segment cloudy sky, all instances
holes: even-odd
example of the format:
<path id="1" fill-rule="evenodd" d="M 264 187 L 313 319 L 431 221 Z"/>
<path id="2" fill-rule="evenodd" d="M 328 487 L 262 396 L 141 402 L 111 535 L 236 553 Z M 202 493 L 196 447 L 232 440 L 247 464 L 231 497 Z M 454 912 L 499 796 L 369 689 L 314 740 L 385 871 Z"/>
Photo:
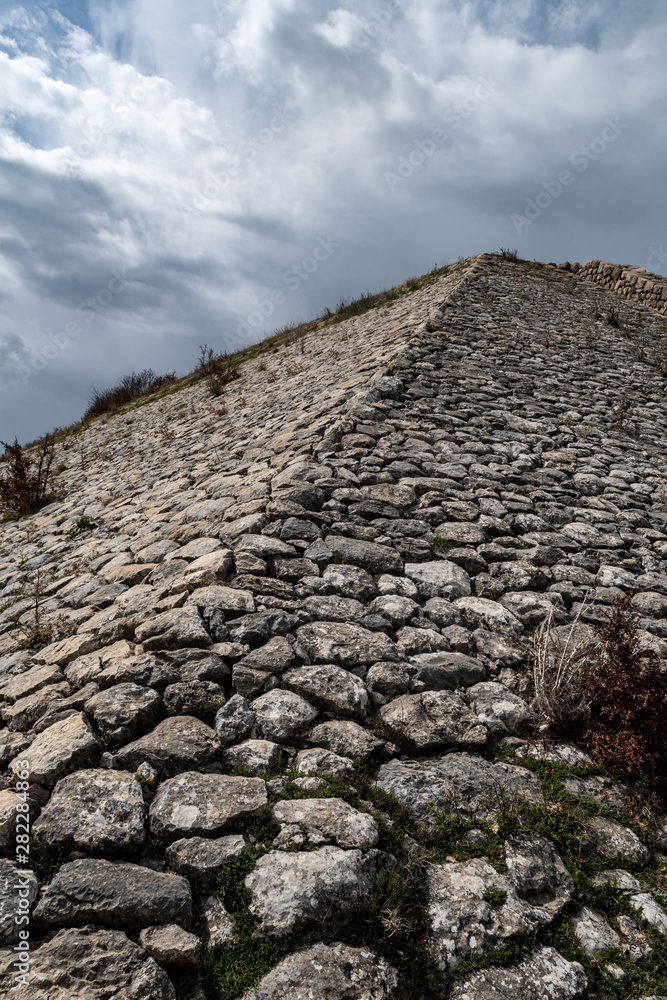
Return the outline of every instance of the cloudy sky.
<path id="1" fill-rule="evenodd" d="M 0 439 L 28 439 L 80 417 L 92 386 L 105 387 L 133 369 L 190 370 L 201 343 L 231 350 L 293 320 L 311 318 L 346 297 L 377 290 L 462 256 L 507 245 L 542 261 L 605 259 L 667 273 L 666 114 L 667 11 L 663 0 L 359 0 L 346 6 L 330 0 L 39 0 L 18 5 L 1 0 L 0 19 Z"/>

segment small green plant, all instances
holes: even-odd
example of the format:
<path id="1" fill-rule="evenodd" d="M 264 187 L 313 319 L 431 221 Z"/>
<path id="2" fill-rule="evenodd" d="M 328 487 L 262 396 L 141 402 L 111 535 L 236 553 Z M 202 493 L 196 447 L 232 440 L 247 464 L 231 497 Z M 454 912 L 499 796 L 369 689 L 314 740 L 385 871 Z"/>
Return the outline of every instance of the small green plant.
<path id="1" fill-rule="evenodd" d="M 77 518 L 67 533 L 67 537 L 71 539 L 83 533 L 94 529 L 101 526 L 103 523 L 102 519 L 91 518 L 86 515 L 83 515 Z"/>
<path id="2" fill-rule="evenodd" d="M 450 550 L 459 547 L 459 543 L 437 535 L 432 542 L 432 547 L 436 552 Z"/>
<path id="3" fill-rule="evenodd" d="M 501 906 L 506 900 L 507 894 L 504 890 L 499 890 L 487 889 L 483 894 L 483 899 L 492 906 L 495 907 Z"/>
<path id="4" fill-rule="evenodd" d="M 513 249 L 502 247 L 500 247 L 498 252 L 503 259 L 514 262 L 519 262 L 520 260 L 517 249 Z"/>

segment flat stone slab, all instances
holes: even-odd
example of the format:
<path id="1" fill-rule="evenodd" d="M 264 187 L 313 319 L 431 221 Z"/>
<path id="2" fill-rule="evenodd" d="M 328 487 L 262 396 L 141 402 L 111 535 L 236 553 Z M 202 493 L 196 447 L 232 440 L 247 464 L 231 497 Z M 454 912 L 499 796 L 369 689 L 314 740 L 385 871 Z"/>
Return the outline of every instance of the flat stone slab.
<path id="1" fill-rule="evenodd" d="M 490 762 L 471 753 L 451 753 L 444 756 L 415 760 L 393 760 L 381 766 L 377 772 L 376 783 L 379 788 L 393 795 L 417 819 L 427 822 L 430 816 L 429 805 L 436 810 L 441 810 L 449 814 L 458 812 L 465 815 L 492 818 L 501 806 L 492 798 L 499 788 L 535 804 L 541 801 L 540 784 L 538 778 L 529 770 L 499 762 Z"/>
<path id="2" fill-rule="evenodd" d="M 440 597 L 450 600 L 467 596 L 471 594 L 471 584 L 469 575 L 463 568 L 452 562 L 445 560 L 438 560 L 422 563 L 405 563 L 405 573 L 417 586 L 421 599 Z"/>
<path id="3" fill-rule="evenodd" d="M 122 931 L 88 926 L 79 929 L 70 927 L 55 934 L 51 939 L 31 948 L 28 985 L 17 984 L 16 969 L 13 965 L 14 953 L 10 953 L 11 959 L 0 972 L 0 992 L 13 1000 L 108 1000 L 121 997 L 135 1000 L 176 1000 L 176 993 L 168 976 L 142 948 L 130 941 Z"/>
<path id="4" fill-rule="evenodd" d="M 190 837 L 176 841 L 167 848 L 165 855 L 168 867 L 178 874 L 190 879 L 202 878 L 220 871 L 226 866 L 239 859 L 246 845 L 242 835 L 235 834 L 213 839 Z"/>
<path id="5" fill-rule="evenodd" d="M 587 978 L 583 968 L 578 962 L 569 962 L 552 947 L 546 947 L 535 950 L 514 967 L 492 967 L 476 973 L 467 979 L 455 984 L 450 992 L 450 1000 L 518 1000 L 574 1000 L 582 995 L 587 985 Z"/>
<path id="6" fill-rule="evenodd" d="M 28 760 L 30 781 L 51 789 L 59 779 L 69 773 L 93 763 L 99 755 L 99 744 L 84 713 L 77 713 L 51 726 L 36 737 L 32 744 L 10 763 L 9 770 L 14 777 L 22 769 L 18 763 Z"/>
<path id="7" fill-rule="evenodd" d="M 189 883 L 179 875 L 159 873 L 140 865 L 96 859 L 83 859 L 66 864 L 57 872 L 34 911 L 33 918 L 36 927 L 44 930 L 59 927 L 76 927 L 91 923 L 100 923 L 112 928 L 138 929 L 163 922 L 185 922 L 192 918 L 192 901 Z"/>
<path id="8" fill-rule="evenodd" d="M 145 806 L 140 783 L 130 774 L 124 771 L 93 769 L 84 769 L 61 779 L 33 827 L 34 835 L 45 844 L 71 850 L 75 849 L 93 854 L 106 853 L 114 854 L 141 845 L 145 839 Z"/>
<path id="9" fill-rule="evenodd" d="M 325 749 L 350 760 L 358 760 L 366 761 L 379 755 L 385 746 L 384 742 L 352 720 L 334 720 L 316 725 L 308 734 L 308 741 L 311 745 Z"/>
<path id="10" fill-rule="evenodd" d="M 486 744 L 489 732 L 458 693 L 450 690 L 437 691 L 427 691 L 421 694 L 402 696 L 380 707 L 380 715 L 383 721 L 413 741 L 418 749 L 423 752 L 439 750 L 448 747 L 479 747 Z"/>
<path id="11" fill-rule="evenodd" d="M 136 736 L 154 727 L 159 721 L 162 708 L 162 701 L 159 694 L 155 690 L 132 683 L 121 683 L 98 693 L 88 700 L 84 706 L 85 712 L 101 730 L 111 732 L 119 727 L 123 727 L 132 735 Z"/>
<path id="12" fill-rule="evenodd" d="M 212 641 L 205 628 L 195 605 L 167 611 L 150 618 L 136 629 L 135 635 L 136 641 L 142 643 L 145 651 L 169 650 L 187 647 L 195 647 L 206 648 L 212 645 Z"/>
<path id="13" fill-rule="evenodd" d="M 314 622 L 297 628 L 297 637 L 306 650 L 311 661 L 315 663 L 332 663 L 348 669 L 360 665 L 368 666 L 381 661 L 397 661 L 403 658 L 396 644 L 383 633 L 370 631 L 352 623 Z"/>
<path id="14" fill-rule="evenodd" d="M 325 539 L 325 543 L 337 559 L 345 563 L 360 567 L 373 576 L 385 573 L 394 574 L 401 574 L 403 570 L 403 561 L 396 550 L 384 545 L 340 536 L 328 535 Z"/>
<path id="15" fill-rule="evenodd" d="M 141 931 L 139 937 L 139 943 L 154 959 L 164 965 L 183 968 L 197 968 L 201 962 L 201 943 L 198 937 L 175 924 L 147 927 Z"/>
<path id="16" fill-rule="evenodd" d="M 480 660 L 462 653 L 452 652 L 432 652 L 419 654 L 410 657 L 408 671 L 414 689 L 415 684 L 423 685 L 423 689 L 436 691 L 466 687 L 485 681 L 487 676 L 487 669 Z"/>
<path id="17" fill-rule="evenodd" d="M 353 907 L 372 894 L 381 874 L 388 866 L 390 857 L 381 852 L 373 849 L 363 853 L 359 850 L 346 851 L 334 846 L 326 846 L 314 851 L 301 853 L 273 851 L 259 859 L 254 870 L 245 878 L 250 912 L 255 920 L 255 935 L 260 938 L 281 939 L 309 928 L 326 927 L 328 932 L 341 922 Z"/>
<path id="18" fill-rule="evenodd" d="M 224 832 L 231 822 L 249 817 L 253 811 L 267 804 L 268 800 L 265 782 L 261 779 L 213 774 L 202 774 L 193 770 L 162 782 L 150 805 L 149 820 L 151 832 L 157 837 L 169 842 L 185 836 L 217 836 Z"/>
<path id="19" fill-rule="evenodd" d="M 253 988 L 245 994 L 244 1000 L 310 1000 L 310 996 L 319 1000 L 397 1000 L 401 994 L 396 970 L 369 948 L 354 948 L 342 943 L 330 945 L 319 943 L 312 947 L 297 951 L 281 961 Z"/>
<path id="20" fill-rule="evenodd" d="M 369 699 L 365 684 L 360 678 L 339 666 L 332 664 L 317 664 L 310 666 L 305 666 L 289 670 L 283 675 L 282 682 L 286 687 L 300 695 L 321 709 L 332 712 L 337 716 L 364 719 L 369 712 Z"/>
<path id="21" fill-rule="evenodd" d="M 134 771 L 146 760 L 162 777 L 169 777 L 182 770 L 200 766 L 210 759 L 218 748 L 220 741 L 213 730 L 200 720 L 190 716 L 168 717 L 150 733 L 118 750 L 116 754 L 120 767 Z"/>
<path id="22" fill-rule="evenodd" d="M 332 842 L 343 848 L 375 847 L 380 839 L 376 820 L 371 816 L 357 810 L 340 798 L 314 798 L 309 799 L 285 800 L 278 802 L 272 810 L 273 819 L 281 825 L 281 830 L 274 842 L 275 847 L 290 844 L 304 844 L 319 845 Z"/>

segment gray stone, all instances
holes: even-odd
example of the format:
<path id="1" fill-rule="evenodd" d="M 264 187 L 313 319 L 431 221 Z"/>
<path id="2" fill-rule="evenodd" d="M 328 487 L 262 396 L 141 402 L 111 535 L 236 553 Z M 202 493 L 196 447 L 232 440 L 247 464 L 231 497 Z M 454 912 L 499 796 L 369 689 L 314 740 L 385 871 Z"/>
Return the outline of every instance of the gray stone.
<path id="1" fill-rule="evenodd" d="M 288 640 L 281 636 L 274 636 L 265 645 L 251 652 L 246 656 L 239 660 L 238 665 L 275 674 L 280 674 L 291 666 L 294 660 L 294 652 Z"/>
<path id="2" fill-rule="evenodd" d="M 372 575 L 358 566 L 333 564 L 325 566 L 322 570 L 321 580 L 314 581 L 323 588 L 322 593 L 334 593 L 366 603 L 372 600 L 379 594 Z"/>
<path id="3" fill-rule="evenodd" d="M 372 896 L 381 874 L 390 866 L 390 856 L 373 849 L 364 853 L 359 850 L 346 851 L 334 846 L 325 846 L 311 852 L 299 853 L 273 851 L 259 858 L 254 870 L 245 878 L 249 910 L 255 921 L 255 935 L 260 938 L 281 939 L 310 928 L 325 927 L 329 934 L 343 922 L 352 908 Z"/>
<path id="4" fill-rule="evenodd" d="M 236 742 L 243 739 L 249 735 L 255 723 L 255 713 L 251 711 L 245 698 L 236 693 L 216 715 L 214 724 L 215 731 L 222 742 L 226 744 Z"/>
<path id="5" fill-rule="evenodd" d="M 170 650 L 185 647 L 210 647 L 212 641 L 206 630 L 198 613 L 195 605 L 168 611 L 151 618 L 139 627 L 135 632 L 136 640 L 142 643 L 145 651 L 160 650 Z"/>
<path id="6" fill-rule="evenodd" d="M 363 616 L 367 612 L 361 602 L 350 598 L 331 595 L 317 595 L 305 599 L 302 605 L 304 610 L 315 620 L 339 622 L 353 621 Z"/>
<path id="7" fill-rule="evenodd" d="M 457 610 L 466 624 L 472 629 L 482 628 L 486 631 L 509 636 L 522 634 L 524 630 L 522 623 L 513 613 L 502 605 L 494 601 L 479 597 L 464 597 L 454 601 Z"/>
<path id="8" fill-rule="evenodd" d="M 488 737 L 488 730 L 479 721 L 457 692 L 446 691 L 430 691 L 414 695 L 404 695 L 381 707 L 380 715 L 384 722 L 413 741 L 417 749 L 422 752 L 431 752 L 449 747 L 461 748 L 484 746 Z"/>
<path id="9" fill-rule="evenodd" d="M 251 613 L 255 612 L 255 602 L 251 592 L 218 585 L 196 589 L 190 596 L 190 603 L 200 608 L 211 607 L 235 615 Z"/>
<path id="10" fill-rule="evenodd" d="M 205 711 L 218 711 L 225 703 L 225 692 L 221 685 L 209 680 L 189 680 L 167 686 L 163 693 L 163 701 L 166 712 L 171 716 L 182 715 L 195 715 Z"/>
<path id="11" fill-rule="evenodd" d="M 19 939 L 20 928 L 28 929 L 29 925 L 22 915 L 28 915 L 38 895 L 38 881 L 29 868 L 0 859 L 0 946 L 4 947 L 15 944 Z"/>
<path id="12" fill-rule="evenodd" d="M 633 831 L 608 816 L 595 815 L 586 822 L 582 846 L 586 852 L 593 853 L 608 861 L 627 861 L 643 863 L 648 859 L 648 851 Z"/>
<path id="13" fill-rule="evenodd" d="M 85 715 L 78 713 L 52 725 L 37 737 L 9 766 L 9 772 L 14 776 L 22 769 L 18 764 L 23 761 L 28 761 L 31 781 L 51 789 L 60 778 L 80 768 L 94 763 L 99 754 L 99 745 Z"/>
<path id="14" fill-rule="evenodd" d="M 187 922 L 192 916 L 192 901 L 188 881 L 177 875 L 158 873 L 140 865 L 93 859 L 83 859 L 66 864 L 57 872 L 34 911 L 33 918 L 36 927 L 44 930 L 57 927 L 76 927 L 97 921 L 111 928 L 139 929 L 159 922 Z"/>
<path id="15" fill-rule="evenodd" d="M 473 754 L 458 752 L 428 759 L 412 760 L 394 760 L 382 765 L 377 773 L 376 782 L 378 788 L 391 794 L 417 819 L 428 822 L 432 814 L 429 807 L 450 814 L 459 812 L 465 816 L 491 819 L 501 806 L 497 796 L 503 791 L 535 804 L 541 801 L 540 783 L 536 776 L 525 769 L 497 761 L 489 762 Z"/>
<path id="16" fill-rule="evenodd" d="M 435 652 L 420 654 L 410 658 L 411 690 L 451 690 L 461 687 L 468 687 L 485 680 L 487 675 L 486 668 L 480 660 L 462 653 L 452 652 Z"/>
<path id="17" fill-rule="evenodd" d="M 361 665 L 370 665 L 382 661 L 397 661 L 403 657 L 395 644 L 383 633 L 371 632 L 358 625 L 346 623 L 315 622 L 300 627 L 297 631 L 298 639 L 305 649 L 311 661 L 317 663 L 335 663 L 348 669 Z"/>
<path id="18" fill-rule="evenodd" d="M 517 1000 L 573 1000 L 582 996 L 587 984 L 587 978 L 581 965 L 576 962 L 569 962 L 551 947 L 543 947 L 532 952 L 517 965 L 510 967 L 491 967 L 476 973 L 453 986 L 450 995 L 450 1000 Z"/>
<path id="19" fill-rule="evenodd" d="M 338 720 L 319 724 L 310 731 L 308 740 L 312 745 L 320 747 L 352 760 L 366 761 L 381 754 L 385 747 L 385 743 L 353 721 L 347 720 Z"/>
<path id="20" fill-rule="evenodd" d="M 280 770 L 285 760 L 285 752 L 279 744 L 265 740 L 247 740 L 226 750 L 224 757 L 224 763 L 227 768 L 242 768 L 248 775 L 259 776 Z"/>
<path id="21" fill-rule="evenodd" d="M 291 691 L 278 689 L 274 689 L 254 700 L 250 706 L 255 715 L 255 723 L 252 737 L 277 742 L 288 740 L 317 718 L 319 712 L 308 701 Z"/>
<path id="22" fill-rule="evenodd" d="M 189 879 L 198 879 L 219 873 L 223 868 L 239 859 L 246 845 L 242 835 L 235 834 L 213 839 L 190 837 L 176 841 L 167 847 L 165 856 L 168 867 L 177 873 Z"/>
<path id="23" fill-rule="evenodd" d="M 606 883 L 615 884 L 618 888 L 635 892 L 639 892 L 641 888 L 640 882 L 630 873 L 622 869 L 615 869 L 602 871 L 595 875 L 591 879 L 592 883 L 597 886 L 602 886 Z"/>
<path id="24" fill-rule="evenodd" d="M 519 898 L 515 889 L 507 877 L 498 873 L 485 858 L 476 858 L 466 862 L 432 865 L 428 874 L 429 897 L 428 910 L 430 925 L 428 949 L 435 960 L 443 967 L 454 966 L 464 959 L 477 958 L 489 953 L 516 934 L 533 934 L 551 921 L 551 914 Z M 488 902 L 485 896 L 497 894 L 498 902 Z"/>
<path id="25" fill-rule="evenodd" d="M 219 897 L 215 895 L 207 895 L 199 898 L 196 904 L 196 916 L 198 932 L 200 933 L 204 947 L 208 951 L 216 947 L 222 950 L 231 950 L 237 942 L 237 935 L 234 921 L 228 913 Z"/>
<path id="26" fill-rule="evenodd" d="M 370 815 L 360 812 L 339 798 L 316 798 L 312 799 L 282 800 L 275 805 L 272 811 L 273 819 L 282 826 L 273 846 L 285 846 L 291 843 L 307 844 L 317 846 L 332 842 L 343 848 L 375 847 L 380 839 L 376 821 Z"/>
<path id="27" fill-rule="evenodd" d="M 361 567 L 373 576 L 386 573 L 393 574 L 403 572 L 403 562 L 399 554 L 393 549 L 387 546 L 360 540 L 332 535 L 328 535 L 325 539 L 325 543 L 335 557 L 346 563 Z"/>
<path id="28" fill-rule="evenodd" d="M 306 774 L 312 772 L 343 780 L 356 776 L 356 771 L 349 759 L 342 757 L 335 753 L 317 748 L 298 751 L 292 764 L 295 771 Z"/>
<path id="29" fill-rule="evenodd" d="M 34 738 L 23 733 L 15 732 L 5 729 L 0 732 L 0 770 L 5 770 L 8 764 L 30 746 Z"/>
<path id="30" fill-rule="evenodd" d="M 662 936 L 667 935 L 667 914 L 664 910 L 649 893 L 636 893 L 629 897 L 629 902 L 632 907 L 640 913 L 644 920 L 653 925 Z"/>
<path id="31" fill-rule="evenodd" d="M 342 943 L 330 945 L 319 943 L 312 947 L 294 952 L 279 963 L 253 988 L 244 996 L 244 1000 L 330 1000 L 397 1000 L 401 994 L 397 972 L 384 959 L 369 948 L 354 948 Z"/>
<path id="32" fill-rule="evenodd" d="M 4 976 L 0 973 L 0 989 L 14 1000 L 108 1000 L 121 997 L 135 1000 L 177 1000 L 174 988 L 167 975 L 143 949 L 129 940 L 122 931 L 86 926 L 79 929 L 68 927 L 31 949 L 28 985 L 21 985 L 16 982 L 16 971 L 12 964 Z"/>
<path id="33" fill-rule="evenodd" d="M 535 721 L 534 715 L 527 703 L 502 684 L 489 681 L 471 686 L 467 691 L 471 706 L 481 722 L 487 726 L 490 732 L 501 734 L 521 735 L 529 732 Z"/>
<path id="34" fill-rule="evenodd" d="M 101 731 L 110 735 L 112 743 L 117 742 L 113 732 L 121 727 L 127 732 L 123 734 L 125 740 L 139 735 L 153 728 L 159 720 L 162 708 L 162 701 L 159 694 L 151 688 L 141 687 L 132 683 L 121 683 L 95 695 L 84 704 L 84 711 L 96 724 Z"/>
<path id="35" fill-rule="evenodd" d="M 125 771 L 88 769 L 68 775 L 59 781 L 33 828 L 34 835 L 42 842 L 50 846 L 94 854 L 126 851 L 141 845 L 145 839 L 145 810 L 141 784 Z"/>
<path id="36" fill-rule="evenodd" d="M 608 948 L 620 948 L 621 938 L 611 927 L 602 913 L 584 907 L 571 919 L 571 929 L 580 946 L 587 956 L 591 958 L 598 952 Z"/>
<path id="37" fill-rule="evenodd" d="M 405 574 L 416 583 L 421 599 L 440 597 L 452 600 L 470 595 L 471 591 L 470 577 L 466 571 L 454 563 L 446 560 L 438 560 L 433 562 L 413 563 L 405 563 Z"/>
<path id="38" fill-rule="evenodd" d="M 260 779 L 189 771 L 167 780 L 160 785 L 150 805 L 149 820 L 151 833 L 168 843 L 185 836 L 220 836 L 233 821 L 249 818 L 253 811 L 267 804 L 266 784 Z"/>
<path id="39" fill-rule="evenodd" d="M 573 896 L 575 888 L 573 879 L 550 841 L 537 835 L 519 833 L 509 838 L 505 846 L 505 851 L 508 877 L 521 899 L 539 908 L 551 918 L 557 915 Z"/>
<path id="40" fill-rule="evenodd" d="M 181 770 L 200 766 L 211 758 L 219 746 L 219 738 L 211 728 L 199 720 L 189 716 L 167 718 L 149 734 L 123 747 L 117 752 L 118 762 L 122 768 L 133 771 L 146 760 L 162 778 L 169 777 Z"/>
<path id="41" fill-rule="evenodd" d="M 185 968 L 198 968 L 201 961 L 201 944 L 198 937 L 186 931 L 175 923 L 144 928 L 139 935 L 139 943 L 142 948 L 157 961 L 163 965 Z"/>
<path id="42" fill-rule="evenodd" d="M 319 708 L 333 713 L 338 716 L 364 719 L 369 709 L 369 701 L 366 687 L 360 678 L 339 666 L 330 664 L 301 667 L 289 670 L 284 674 L 282 680 L 285 687 L 297 693 Z"/>

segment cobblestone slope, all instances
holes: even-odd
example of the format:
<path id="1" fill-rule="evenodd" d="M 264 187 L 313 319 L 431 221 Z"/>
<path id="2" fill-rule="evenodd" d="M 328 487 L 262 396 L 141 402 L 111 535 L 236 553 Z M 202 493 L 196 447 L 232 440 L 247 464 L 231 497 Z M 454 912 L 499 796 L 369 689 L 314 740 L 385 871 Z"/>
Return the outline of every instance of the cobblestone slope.
<path id="1" fill-rule="evenodd" d="M 0 526 L 0 983 L 13 1000 L 228 998 L 252 1000 L 428 1000 L 567 1000 L 578 997 L 636 997 L 663 989 L 667 823 L 659 804 L 602 774 L 575 745 L 537 743 L 529 664 L 532 632 L 551 613 L 558 626 L 599 624 L 617 596 L 632 592 L 644 644 L 667 659 L 667 382 L 661 374 L 667 319 L 565 270 L 483 254 L 432 276 L 409 295 L 246 363 L 222 399 L 210 399 L 201 384 L 104 418 L 58 445 L 60 500 L 33 517 Z M 28 984 L 17 978 L 18 913 L 31 911 Z M 35 652 L 25 648 L 25 635 L 51 623 L 56 640 Z M 17 862 L 27 851 L 17 816 L 31 819 L 30 868 Z"/>

